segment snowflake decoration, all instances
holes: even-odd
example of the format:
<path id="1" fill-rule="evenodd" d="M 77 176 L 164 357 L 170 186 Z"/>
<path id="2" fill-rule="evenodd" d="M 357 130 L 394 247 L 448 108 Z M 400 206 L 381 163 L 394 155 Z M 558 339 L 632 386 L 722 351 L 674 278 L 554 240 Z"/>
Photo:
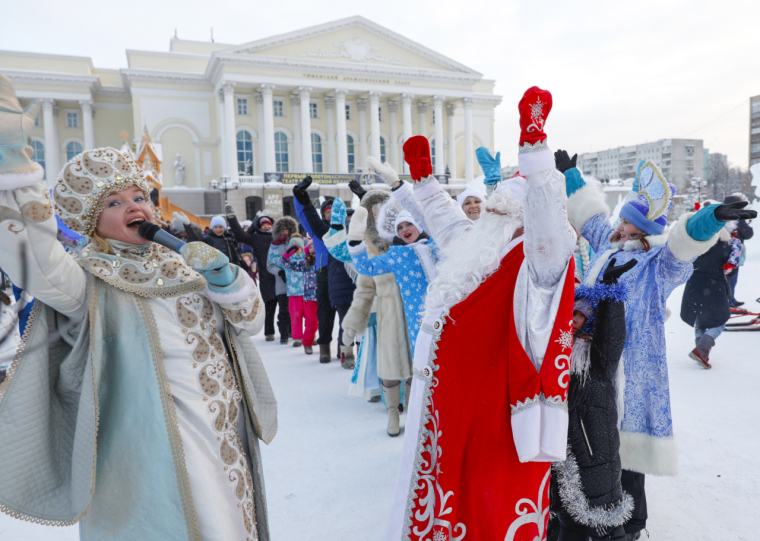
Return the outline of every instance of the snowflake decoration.
<path id="1" fill-rule="evenodd" d="M 539 96 L 534 104 L 531 105 L 531 117 L 536 125 L 537 125 L 538 129 L 542 129 L 544 121 L 542 117 L 543 113 L 543 107 L 545 104 L 541 101 Z"/>
<path id="2" fill-rule="evenodd" d="M 447 541 L 448 537 L 447 533 L 443 530 L 439 530 L 434 533 L 433 537 L 433 541 Z"/>
<path id="3" fill-rule="evenodd" d="M 568 331 L 564 331 L 560 330 L 560 337 L 555 341 L 561 345 L 563 351 L 568 348 L 572 349 L 573 341 L 572 332 Z"/>

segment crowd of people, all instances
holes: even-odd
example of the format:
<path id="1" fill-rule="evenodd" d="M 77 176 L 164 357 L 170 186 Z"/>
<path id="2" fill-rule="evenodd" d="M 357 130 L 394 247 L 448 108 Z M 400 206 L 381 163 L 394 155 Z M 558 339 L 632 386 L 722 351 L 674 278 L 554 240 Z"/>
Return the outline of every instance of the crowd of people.
<path id="1" fill-rule="evenodd" d="M 689 356 L 710 369 L 709 354 L 737 302 L 733 293 L 755 214 L 738 195 L 694 209 L 667 226 L 675 190 L 652 161 L 640 162 L 631 194 L 614 223 L 598 188 L 582 176 L 569 152 L 549 150 L 545 126 L 553 102 L 550 92 L 533 87 L 520 100 L 519 174 L 502 179 L 499 154 L 477 149 L 488 194 L 469 187 L 453 200 L 432 173 L 428 138 L 414 135 L 402 146 L 412 182 L 403 181 L 388 164 L 369 158 L 368 167 L 382 182 L 369 186 L 348 184 L 360 205 L 350 209 L 341 198 L 313 200 L 308 175 L 293 188 L 296 217 L 259 214 L 241 223 L 229 204 L 204 232 L 179 211 L 162 226 L 183 243 L 177 252 L 143 238 L 138 226 L 155 220 L 145 177 L 132 159 L 111 148 L 89 149 L 70 160 L 58 175 L 51 195 L 25 148 L 35 104 L 21 109 L 9 81 L 0 75 L 0 157 L 0 245 L 7 284 L 35 298 L 13 347 L 21 345 L 0 392 L 0 510 L 38 523 L 63 525 L 81 522 L 81 539 L 269 539 L 259 440 L 269 444 L 277 430 L 277 406 L 260 355 L 250 338 L 263 329 L 266 341 L 275 341 L 275 315 L 280 342 L 311 355 L 318 344 L 318 363 L 331 363 L 334 338 L 340 366 L 352 372 L 348 394 L 386 405 L 388 436 L 401 435 L 400 414 L 407 411 L 404 447 L 386 539 L 637 540 L 647 523 L 646 475 L 677 475 L 678 455 L 671 412 L 665 342 L 666 301 L 675 288 L 686 283 L 680 318 L 695 328 L 696 346 Z M 69 251 L 57 240 L 56 212 L 64 224 L 85 238 L 83 247 Z"/>

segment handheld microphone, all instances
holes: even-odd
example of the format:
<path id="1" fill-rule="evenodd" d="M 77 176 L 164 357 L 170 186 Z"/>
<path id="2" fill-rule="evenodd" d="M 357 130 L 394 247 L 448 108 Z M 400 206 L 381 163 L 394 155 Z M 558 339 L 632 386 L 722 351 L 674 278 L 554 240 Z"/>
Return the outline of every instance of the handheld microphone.
<path id="1" fill-rule="evenodd" d="M 138 227 L 138 233 L 144 238 L 150 241 L 155 242 L 172 250 L 178 253 L 182 247 L 187 243 L 176 238 L 162 229 L 160 226 L 154 223 L 145 221 Z"/>

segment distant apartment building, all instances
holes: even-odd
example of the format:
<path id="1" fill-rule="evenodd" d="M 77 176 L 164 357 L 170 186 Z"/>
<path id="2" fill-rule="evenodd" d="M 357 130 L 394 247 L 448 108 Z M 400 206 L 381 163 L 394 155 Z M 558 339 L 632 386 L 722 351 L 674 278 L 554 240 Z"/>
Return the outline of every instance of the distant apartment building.
<path id="1" fill-rule="evenodd" d="M 663 139 L 654 142 L 582 154 L 578 156 L 577 165 L 584 175 L 591 175 L 599 179 L 626 179 L 635 177 L 638 164 L 641 160 L 646 159 L 650 160 L 658 166 L 666 178 L 681 191 L 691 177 L 704 177 L 704 160 L 703 141 L 698 139 Z"/>
<path id="2" fill-rule="evenodd" d="M 750 98 L 750 125 L 749 164 L 751 166 L 760 162 L 760 95 Z"/>

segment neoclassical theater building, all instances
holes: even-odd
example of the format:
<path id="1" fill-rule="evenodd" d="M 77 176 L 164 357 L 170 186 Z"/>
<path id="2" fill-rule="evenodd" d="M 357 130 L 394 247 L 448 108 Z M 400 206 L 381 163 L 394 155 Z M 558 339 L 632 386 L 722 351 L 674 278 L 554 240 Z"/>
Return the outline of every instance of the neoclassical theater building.
<path id="1" fill-rule="evenodd" d="M 401 172 L 404 168 L 402 145 L 409 136 L 423 134 L 429 138 L 434 155 L 434 173 L 447 182 L 452 195 L 460 192 L 466 182 L 481 174 L 474 152 L 479 145 L 493 150 L 494 110 L 502 98 L 493 93 L 494 81 L 466 66 L 360 16 L 356 16 L 240 45 L 171 39 L 168 52 L 127 50 L 128 69 L 95 68 L 90 58 L 0 50 L 0 70 L 12 80 L 22 104 L 37 97 L 43 104 L 31 140 L 36 160 L 45 166 L 50 184 L 67 159 L 86 148 L 101 146 L 139 146 L 146 133 L 162 160 L 161 173 L 162 191 L 176 204 L 200 216 L 219 213 L 222 199 L 214 186 L 237 187 L 226 195 L 239 214 L 250 216 L 265 207 L 272 215 L 292 214 L 292 185 L 309 172 L 316 179 L 313 195 L 338 196 L 351 200 L 346 182 L 355 177 L 369 184 L 373 178 L 364 174 L 368 155 L 387 162 Z"/>

